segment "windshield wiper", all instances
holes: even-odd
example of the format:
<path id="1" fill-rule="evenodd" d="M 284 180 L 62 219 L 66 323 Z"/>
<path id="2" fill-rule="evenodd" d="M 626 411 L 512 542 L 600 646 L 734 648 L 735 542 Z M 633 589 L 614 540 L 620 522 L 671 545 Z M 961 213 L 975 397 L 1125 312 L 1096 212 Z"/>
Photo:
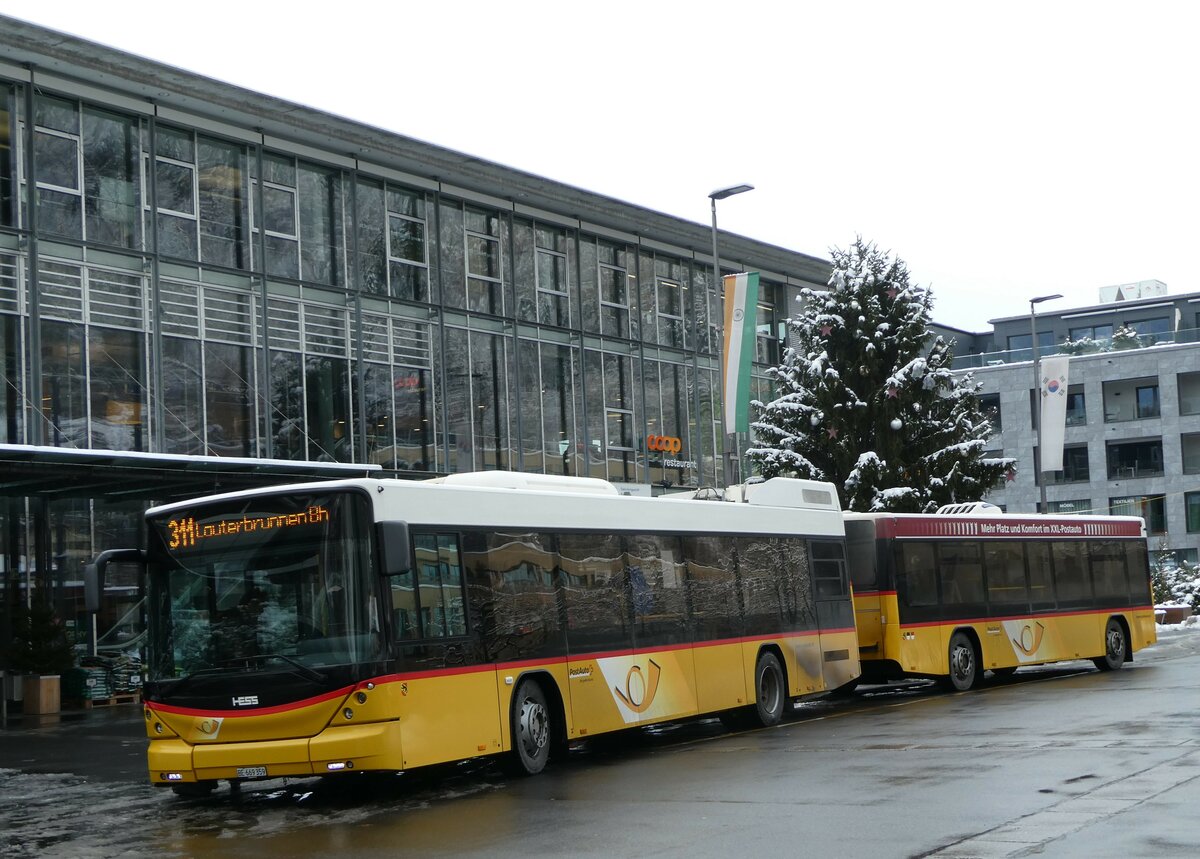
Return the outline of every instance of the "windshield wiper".
<path id="1" fill-rule="evenodd" d="M 327 676 L 305 665 L 297 660 L 283 654 L 277 653 L 265 654 L 252 658 L 264 661 L 271 659 L 277 659 L 282 661 L 293 667 L 297 673 L 309 680 L 320 683 L 324 683 L 328 680 Z"/>
<path id="2" fill-rule="evenodd" d="M 211 668 L 199 669 L 180 678 L 169 689 L 164 689 L 160 696 L 164 700 L 172 697 L 198 677 L 218 675 L 224 673 L 228 670 L 223 667 L 209 667 Z"/>

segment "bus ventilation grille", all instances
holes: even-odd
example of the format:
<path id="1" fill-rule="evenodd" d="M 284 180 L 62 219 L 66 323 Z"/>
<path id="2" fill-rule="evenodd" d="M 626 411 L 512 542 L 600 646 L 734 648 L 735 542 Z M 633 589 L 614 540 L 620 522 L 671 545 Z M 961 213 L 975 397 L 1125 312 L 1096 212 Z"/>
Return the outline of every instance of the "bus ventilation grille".
<path id="1" fill-rule="evenodd" d="M 944 515 L 958 515 L 979 514 L 990 515 L 1002 512 L 998 506 L 985 502 L 979 501 L 975 502 L 961 503 L 944 505 L 937 510 L 937 514 Z"/>

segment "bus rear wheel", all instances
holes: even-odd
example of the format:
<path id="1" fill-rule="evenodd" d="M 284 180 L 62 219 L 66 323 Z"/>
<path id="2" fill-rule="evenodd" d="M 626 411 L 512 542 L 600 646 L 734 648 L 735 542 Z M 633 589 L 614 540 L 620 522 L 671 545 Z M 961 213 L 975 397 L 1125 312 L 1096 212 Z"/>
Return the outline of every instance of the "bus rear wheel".
<path id="1" fill-rule="evenodd" d="M 1106 625 L 1104 636 L 1104 655 L 1093 660 L 1097 668 L 1102 671 L 1120 670 L 1126 660 L 1128 646 L 1124 628 L 1116 618 L 1110 618 Z"/>
<path id="2" fill-rule="evenodd" d="M 759 655 L 755 671 L 755 683 L 756 699 L 753 713 L 755 721 L 763 727 L 772 727 L 781 721 L 788 698 L 782 668 L 777 657 L 769 651 L 765 651 Z"/>
<path id="3" fill-rule="evenodd" d="M 956 632 L 951 637 L 948 654 L 949 658 L 949 674 L 946 681 L 951 688 L 956 691 L 968 691 L 977 685 L 981 674 L 975 647 L 969 636 L 962 632 Z"/>
<path id="4" fill-rule="evenodd" d="M 526 679 L 518 687 L 513 699 L 511 722 L 513 746 L 506 769 L 513 775 L 536 775 L 544 769 L 549 758 L 553 733 L 551 717 L 544 692 L 536 681 Z"/>

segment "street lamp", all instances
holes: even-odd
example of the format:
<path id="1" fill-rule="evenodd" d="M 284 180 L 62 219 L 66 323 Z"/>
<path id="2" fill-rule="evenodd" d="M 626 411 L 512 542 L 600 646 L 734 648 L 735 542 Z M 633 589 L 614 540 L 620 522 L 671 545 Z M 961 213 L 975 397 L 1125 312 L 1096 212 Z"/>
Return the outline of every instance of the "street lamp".
<path id="1" fill-rule="evenodd" d="M 716 203 L 729 197 L 753 190 L 755 186 L 748 184 L 741 184 L 713 190 L 709 195 L 711 203 L 713 268 L 715 288 L 720 292 L 722 284 L 718 248 L 717 209 Z M 735 466 L 736 457 L 740 457 L 740 449 L 735 432 L 732 448 L 729 443 L 729 434 L 724 433 L 724 425 L 722 435 L 723 440 L 722 449 L 723 453 L 725 486 L 730 486 L 737 482 L 737 470 Z M 725 389 L 725 376 L 722 372 L 722 402 L 723 406 L 728 394 Z"/>
<path id="2" fill-rule="evenodd" d="M 1040 512 L 1045 516 L 1047 509 L 1045 471 L 1041 469 L 1041 464 L 1044 460 L 1043 437 L 1043 424 L 1040 364 L 1038 349 L 1036 321 L 1036 305 L 1048 301 L 1062 298 L 1062 294 L 1053 294 L 1031 298 L 1030 303 L 1031 340 L 1034 386 L 1034 390 L 1037 397 L 1038 418 L 1037 422 L 1038 468 L 1040 472 L 1036 479 L 1039 485 L 1040 495 Z"/>

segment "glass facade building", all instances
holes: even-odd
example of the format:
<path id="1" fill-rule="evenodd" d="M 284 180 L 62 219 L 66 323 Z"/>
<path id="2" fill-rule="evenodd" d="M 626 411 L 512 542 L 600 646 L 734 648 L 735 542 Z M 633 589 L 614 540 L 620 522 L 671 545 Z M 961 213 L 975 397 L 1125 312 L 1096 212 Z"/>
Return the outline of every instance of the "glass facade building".
<path id="1" fill-rule="evenodd" d="M 178 455 L 261 460 L 264 481 L 278 462 L 372 464 L 388 475 L 417 478 L 470 470 L 507 469 L 593 477 L 663 487 L 714 485 L 721 481 L 720 364 L 722 307 L 711 256 L 709 228 L 222 84 L 6 18 L 0 37 L 0 440 L 7 458 L 50 449 L 121 452 L 148 466 L 178 464 Z M 190 490 L 169 481 L 117 491 L 122 475 L 112 470 L 113 485 L 50 495 L 35 480 L 5 481 L 0 546 L 6 605 L 41 587 L 64 590 L 94 553 L 136 541 L 143 508 Z M 722 269 L 762 273 L 755 397 L 770 395 L 762 370 L 779 355 L 779 324 L 799 288 L 825 284 L 827 262 L 732 235 L 721 235 Z M 650 448 L 651 436 L 680 439 L 672 454 Z M 704 177 L 698 177 L 697 211 L 704 205 Z"/>

